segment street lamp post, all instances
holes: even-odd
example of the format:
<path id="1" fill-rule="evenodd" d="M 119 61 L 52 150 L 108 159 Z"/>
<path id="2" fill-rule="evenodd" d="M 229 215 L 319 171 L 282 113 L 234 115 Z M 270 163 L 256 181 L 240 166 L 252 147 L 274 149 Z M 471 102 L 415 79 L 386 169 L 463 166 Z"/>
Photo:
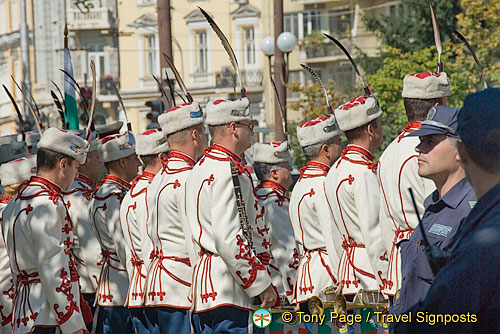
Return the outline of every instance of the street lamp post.
<path id="1" fill-rule="evenodd" d="M 297 41 L 295 36 L 289 32 L 283 32 L 278 37 L 276 43 L 273 36 L 266 36 L 261 42 L 261 50 L 268 58 L 268 68 L 270 79 L 272 80 L 273 71 L 272 70 L 273 65 L 272 62 L 272 58 L 275 53 L 275 43 L 277 46 L 279 51 L 285 54 L 284 62 L 280 64 L 273 64 L 279 66 L 277 70 L 275 70 L 275 82 L 277 90 L 277 94 L 276 99 L 279 99 L 284 108 L 283 113 L 284 121 L 286 124 L 286 85 L 288 81 L 289 67 L 289 53 L 295 48 Z M 278 142 L 283 140 L 284 129 L 282 129 L 281 115 L 279 108 L 278 103 L 275 103 L 275 138 Z"/>

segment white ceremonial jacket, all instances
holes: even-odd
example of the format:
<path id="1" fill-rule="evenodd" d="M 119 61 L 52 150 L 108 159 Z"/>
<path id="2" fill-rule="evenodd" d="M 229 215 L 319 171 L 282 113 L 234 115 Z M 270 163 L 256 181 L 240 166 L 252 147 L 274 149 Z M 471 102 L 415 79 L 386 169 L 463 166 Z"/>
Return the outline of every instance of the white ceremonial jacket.
<path id="1" fill-rule="evenodd" d="M 13 281 L 8 253 L 3 235 L 3 224 L 2 213 L 12 197 L 4 194 L 0 199 L 0 220 L 2 231 L 2 237 L 0 241 L 0 334 L 12 334 L 12 328 L 11 321 L 12 317 L 12 306 L 15 289 Z"/>
<path id="2" fill-rule="evenodd" d="M 324 188 L 324 182 L 330 167 L 317 161 L 309 161 L 300 171 L 300 177 L 293 189 L 290 201 L 289 213 L 294 232 L 296 242 L 302 247 L 302 254 L 296 275 L 295 286 L 296 302 L 304 302 L 312 296 L 318 296 L 326 287 L 337 287 L 337 280 L 336 271 L 339 261 L 335 248 L 335 240 L 339 239 L 338 231 L 334 230 L 333 219 L 327 203 Z"/>
<path id="3" fill-rule="evenodd" d="M 73 225 L 61 193 L 61 188 L 45 178 L 32 176 L 26 186 L 19 189 L 19 193 L 13 198 L 4 210 L 3 214 L 5 239 L 9 255 L 12 274 L 16 281 L 14 298 L 12 323 L 15 333 L 26 333 L 31 331 L 34 326 L 59 327 L 63 333 L 70 333 L 85 328 L 80 301 L 79 279 L 76 267 L 76 262 L 71 251 L 73 240 Z"/>
<path id="4" fill-rule="evenodd" d="M 254 195 L 250 177 L 244 166 L 240 165 L 240 158 L 222 146 L 215 144 L 205 150 L 205 154 L 195 166 L 188 177 L 186 184 L 186 214 L 195 245 L 200 251 L 200 257 L 193 269 L 193 302 L 195 311 L 205 311 L 219 306 L 230 305 L 251 310 L 257 307 L 252 300 L 271 285 L 271 279 L 265 267 L 257 258 L 255 254 L 251 249 L 242 231 L 230 169 L 230 159 L 234 162 L 238 169 L 242 195 L 245 204 L 250 225 L 255 230 L 256 211 L 259 207 Z"/>
<path id="5" fill-rule="evenodd" d="M 99 263 L 101 267 L 96 298 L 98 306 L 126 306 L 127 296 L 129 281 L 126 266 L 131 264 L 127 264 L 127 248 L 120 224 L 119 213 L 122 200 L 130 187 L 129 183 L 119 178 L 107 174 L 103 179 L 99 181 L 92 195 L 90 206 L 90 216 L 91 222 L 98 240 L 101 246 L 101 259 Z"/>
<path id="6" fill-rule="evenodd" d="M 271 237 L 271 259 L 269 267 L 273 284 L 277 289 L 279 294 L 286 297 L 290 303 L 294 303 L 294 285 L 296 273 L 299 261 L 299 255 L 297 246 L 294 237 L 293 229 L 290 220 L 288 211 L 289 207 L 289 200 L 286 196 L 286 189 L 274 182 L 270 181 L 265 181 L 256 186 L 256 195 L 259 201 L 260 206 L 264 208 L 264 220 L 269 229 L 269 233 Z"/>
<path id="7" fill-rule="evenodd" d="M 404 127 L 404 131 L 386 148 L 378 162 L 378 175 L 381 193 L 380 208 L 380 227 L 385 247 L 389 255 L 389 266 L 387 274 L 387 284 L 385 293 L 392 296 L 401 286 L 401 265 L 400 250 L 396 245 L 403 240 L 409 239 L 414 229 L 418 226 L 418 221 L 408 188 L 412 188 L 420 215 L 425 211 L 423 204 L 425 198 L 436 189 L 432 180 L 422 178 L 418 174 L 418 155 L 414 148 L 420 143 L 418 137 L 403 137 L 407 134 L 420 128 L 420 122 L 412 122 Z"/>
<path id="8" fill-rule="evenodd" d="M 97 264 L 100 260 L 100 246 L 91 225 L 88 210 L 93 189 L 91 180 L 81 173 L 75 179 L 73 183 L 63 194 L 67 206 L 74 225 L 74 243 L 72 249 L 77 261 L 77 269 L 80 276 L 80 284 L 82 293 L 89 294 L 96 294 L 97 286 L 100 270 L 100 265 Z"/>
<path id="9" fill-rule="evenodd" d="M 355 145 L 348 145 L 339 158 L 332 167 L 325 182 L 326 195 L 333 214 L 335 223 L 341 234 L 342 242 L 336 244 L 337 252 L 341 257 L 338 273 L 339 282 L 342 286 L 342 291 L 344 295 L 356 294 L 360 289 L 369 290 L 379 290 L 384 291 L 384 284 L 388 265 L 387 256 L 380 232 L 379 217 L 380 193 L 378 179 L 376 174 L 377 164 L 372 162 L 373 157 L 366 149 Z"/>
<path id="10" fill-rule="evenodd" d="M 191 294 L 192 269 L 189 255 L 194 253 L 192 238 L 185 218 L 185 184 L 188 176 L 195 164 L 194 160 L 189 156 L 181 152 L 171 151 L 161 170 L 157 174 L 148 188 L 148 204 L 150 215 L 148 221 L 148 234 L 152 237 L 153 247 L 152 260 L 148 270 L 145 302 L 145 306 L 161 306 L 187 309 L 191 307 L 190 292 Z"/>
<path id="11" fill-rule="evenodd" d="M 142 307 L 144 295 L 144 289 L 146 281 L 147 268 L 144 259 L 150 255 L 142 252 L 142 236 L 140 230 L 144 231 L 147 229 L 140 225 L 146 225 L 148 214 L 148 208 L 146 201 L 149 185 L 154 178 L 155 174 L 145 171 L 134 179 L 130 189 L 123 199 L 120 209 L 120 225 L 121 229 L 127 249 L 126 267 L 129 278 L 128 301 L 128 307 Z"/>

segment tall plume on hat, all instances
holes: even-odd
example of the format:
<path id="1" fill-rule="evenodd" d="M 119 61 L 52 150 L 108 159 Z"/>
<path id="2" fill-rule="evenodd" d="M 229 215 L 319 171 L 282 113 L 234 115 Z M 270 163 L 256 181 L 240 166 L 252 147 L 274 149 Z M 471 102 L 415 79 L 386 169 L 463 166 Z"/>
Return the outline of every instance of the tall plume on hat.
<path id="1" fill-rule="evenodd" d="M 200 7 L 198 7 L 220 40 L 229 57 L 231 63 L 236 73 L 241 91 L 241 97 L 247 97 L 246 88 L 242 84 L 242 80 L 241 73 L 236 56 L 228 40 L 222 31 L 218 26 L 215 21 L 211 18 L 209 14 Z"/>
<path id="2" fill-rule="evenodd" d="M 325 33 L 324 35 L 329 39 L 335 43 L 344 53 L 348 59 L 351 63 L 355 71 L 363 86 L 364 91 L 366 97 L 371 96 L 371 90 L 369 86 L 365 82 L 354 60 L 351 56 L 350 54 L 344 46 L 338 40 L 331 36 Z"/>
<path id="3" fill-rule="evenodd" d="M 454 29 L 453 28 L 453 33 L 465 44 L 472 56 L 475 62 L 479 69 L 480 73 L 481 80 L 483 84 L 483 89 L 487 89 L 488 88 L 486 80 L 484 75 L 483 68 L 474 50 L 470 44 L 464 36 L 458 31 Z"/>
<path id="4" fill-rule="evenodd" d="M 442 48 L 442 44 L 441 40 L 439 27 L 435 13 L 432 4 L 429 2 L 430 9 L 433 29 L 434 39 L 438 55 L 437 73 L 440 73 L 444 71 L 444 64 L 441 60 Z"/>
<path id="5" fill-rule="evenodd" d="M 305 64 L 300 64 L 304 69 L 312 75 L 313 79 L 317 82 L 321 89 L 325 97 L 327 108 L 330 114 L 333 114 L 333 107 L 329 102 L 328 94 L 326 88 L 317 72 L 312 69 L 312 68 Z"/>

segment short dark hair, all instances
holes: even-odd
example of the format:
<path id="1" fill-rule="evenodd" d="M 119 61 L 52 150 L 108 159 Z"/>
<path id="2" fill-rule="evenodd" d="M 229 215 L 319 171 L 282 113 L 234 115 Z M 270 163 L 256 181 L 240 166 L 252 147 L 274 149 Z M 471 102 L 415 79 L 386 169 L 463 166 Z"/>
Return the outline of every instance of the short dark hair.
<path id="1" fill-rule="evenodd" d="M 62 159 L 66 158 L 70 165 L 74 159 L 67 155 L 57 152 L 44 148 L 39 148 L 37 152 L 37 171 L 46 171 L 51 170 L 56 167 L 57 163 Z"/>
<path id="2" fill-rule="evenodd" d="M 216 138 L 223 134 L 224 133 L 224 129 L 227 128 L 227 124 L 223 124 L 221 125 L 209 125 L 209 131 L 210 135 L 212 138 Z"/>
<path id="3" fill-rule="evenodd" d="M 309 146 L 302 147 L 304 155 L 308 160 L 312 160 L 317 158 L 319 156 L 322 146 L 325 145 L 329 146 L 333 144 L 335 141 L 336 136 L 333 137 L 328 139 L 322 142 L 316 144 L 308 145 Z"/>
<path id="4" fill-rule="evenodd" d="M 480 168 L 489 173 L 496 174 L 500 174 L 500 129 L 493 129 L 479 142 L 469 146 L 464 145 L 465 149 L 473 162 L 477 164 Z"/>
<path id="5" fill-rule="evenodd" d="M 421 121 L 425 120 L 430 109 L 437 104 L 441 105 L 443 101 L 443 98 L 424 99 L 410 98 L 404 98 L 404 104 L 408 121 Z"/>
<path id="6" fill-rule="evenodd" d="M 364 138 L 366 136 L 366 132 L 365 131 L 368 126 L 371 125 L 375 128 L 377 128 L 376 119 L 374 119 L 368 123 L 355 128 L 350 130 L 345 131 L 345 135 L 348 141 L 349 142 L 360 139 Z"/>
<path id="7" fill-rule="evenodd" d="M 260 162 L 254 162 L 253 166 L 254 168 L 255 173 L 260 182 L 267 181 L 270 177 L 270 173 L 272 169 L 280 169 L 283 167 L 279 164 L 275 164 Z"/>
<path id="8" fill-rule="evenodd" d="M 144 166 L 144 167 L 153 166 L 156 162 L 158 155 L 159 154 L 152 154 L 150 155 L 146 155 L 140 156 L 140 160 L 143 162 Z"/>

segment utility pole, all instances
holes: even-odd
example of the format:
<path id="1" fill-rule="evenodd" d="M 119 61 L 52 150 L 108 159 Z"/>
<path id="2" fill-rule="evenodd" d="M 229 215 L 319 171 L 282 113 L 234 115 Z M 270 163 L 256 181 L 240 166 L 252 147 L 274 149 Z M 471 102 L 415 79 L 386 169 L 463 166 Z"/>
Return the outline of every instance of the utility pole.
<path id="1" fill-rule="evenodd" d="M 285 70 L 284 56 L 283 52 L 279 50 L 277 43 L 279 35 L 283 32 L 283 0 L 274 0 L 274 42 L 275 40 L 274 79 L 278 93 L 278 97 L 283 105 L 286 105 L 286 93 Z M 283 141 L 284 130 L 282 129 L 282 125 L 279 105 L 277 100 L 275 100 L 275 139 L 278 141 Z M 287 117 L 285 109 L 284 114 L 285 122 L 286 122 Z"/>
<path id="2" fill-rule="evenodd" d="M 28 96 L 27 91 L 31 91 L 30 67 L 29 50 L 29 40 L 27 23 L 26 12 L 26 0 L 21 0 L 20 6 L 21 14 L 21 20 L 20 33 L 22 57 L 23 79 L 23 83 L 22 87 L 24 96 Z M 29 113 L 28 105 L 24 104 L 24 112 L 26 117 Z"/>
<path id="3" fill-rule="evenodd" d="M 160 46 L 159 54 L 161 69 L 167 68 L 168 66 L 162 54 L 164 51 L 168 57 L 173 60 L 172 45 L 171 22 L 171 5 L 170 0 L 157 0 L 158 23 L 159 41 L 159 48 Z M 164 81 L 162 79 L 162 83 L 168 96 L 166 98 L 168 101 L 170 93 L 169 85 L 164 85 Z M 167 108 L 173 107 L 173 100 L 170 106 L 164 106 Z M 164 77 L 161 74 L 160 77 Z"/>

